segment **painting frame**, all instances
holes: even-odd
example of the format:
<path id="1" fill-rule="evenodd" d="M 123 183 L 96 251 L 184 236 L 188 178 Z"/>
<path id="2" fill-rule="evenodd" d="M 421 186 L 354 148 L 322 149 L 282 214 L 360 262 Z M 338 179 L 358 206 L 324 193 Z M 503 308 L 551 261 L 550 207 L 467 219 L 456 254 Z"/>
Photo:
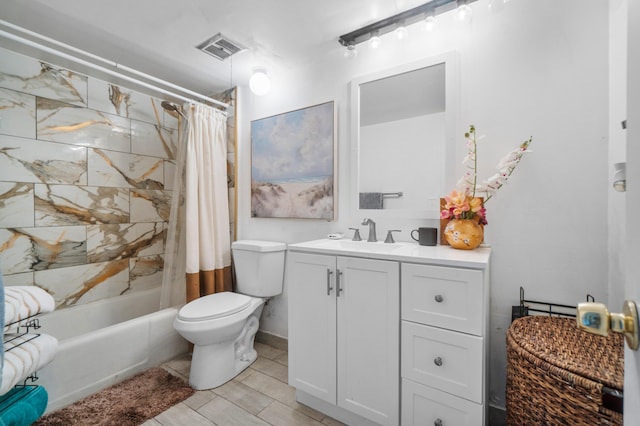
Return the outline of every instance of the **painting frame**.
<path id="1" fill-rule="evenodd" d="M 251 121 L 251 218 L 314 219 L 318 220 L 335 221 L 337 214 L 337 162 L 336 113 L 335 100 L 334 100 L 258 119 Z"/>

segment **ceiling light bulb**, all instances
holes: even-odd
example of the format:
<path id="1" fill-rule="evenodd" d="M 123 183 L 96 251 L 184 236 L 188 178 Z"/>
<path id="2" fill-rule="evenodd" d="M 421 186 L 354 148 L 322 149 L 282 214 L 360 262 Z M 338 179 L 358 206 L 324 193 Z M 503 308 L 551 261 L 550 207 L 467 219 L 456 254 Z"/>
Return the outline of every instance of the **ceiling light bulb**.
<path id="1" fill-rule="evenodd" d="M 430 32 L 431 31 L 435 28 L 436 24 L 436 21 L 434 16 L 428 16 L 425 20 L 425 24 L 426 30 Z"/>
<path id="2" fill-rule="evenodd" d="M 376 49 L 380 46 L 381 42 L 381 41 L 380 37 L 376 36 L 372 36 L 369 42 L 370 46 L 372 49 Z"/>
<path id="3" fill-rule="evenodd" d="M 408 31 L 406 27 L 404 26 L 399 26 L 395 31 L 395 36 L 397 40 L 402 40 L 407 38 L 408 36 Z"/>
<path id="4" fill-rule="evenodd" d="M 253 74 L 250 79 L 249 84 L 251 90 L 254 94 L 258 96 L 262 96 L 268 93 L 270 89 L 271 85 L 270 79 L 265 70 L 259 69 L 261 70 L 255 70 Z"/>
<path id="5" fill-rule="evenodd" d="M 358 56 L 358 52 L 356 49 L 355 45 L 348 45 L 346 48 L 344 55 L 345 58 L 350 59 L 354 58 Z"/>
<path id="6" fill-rule="evenodd" d="M 471 7 L 465 4 L 463 4 L 458 7 L 456 12 L 458 21 L 465 23 L 471 21 L 472 14 L 472 10 Z"/>

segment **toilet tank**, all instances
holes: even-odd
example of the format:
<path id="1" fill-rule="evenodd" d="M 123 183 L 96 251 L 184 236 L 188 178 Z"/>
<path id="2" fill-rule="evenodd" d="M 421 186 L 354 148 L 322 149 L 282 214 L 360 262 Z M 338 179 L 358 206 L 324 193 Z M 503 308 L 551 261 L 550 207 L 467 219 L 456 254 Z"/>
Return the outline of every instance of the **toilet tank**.
<path id="1" fill-rule="evenodd" d="M 231 243 L 236 279 L 236 291 L 250 296 L 261 297 L 271 297 L 281 294 L 283 289 L 286 244 L 279 242 L 248 240 L 241 240 Z"/>

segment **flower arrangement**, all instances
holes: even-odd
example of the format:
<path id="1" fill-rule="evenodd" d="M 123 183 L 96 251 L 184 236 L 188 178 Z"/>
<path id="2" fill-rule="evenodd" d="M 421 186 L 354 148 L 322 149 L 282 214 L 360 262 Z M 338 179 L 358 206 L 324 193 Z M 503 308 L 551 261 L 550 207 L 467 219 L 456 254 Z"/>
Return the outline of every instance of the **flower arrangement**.
<path id="1" fill-rule="evenodd" d="M 471 124 L 469 130 L 465 135 L 467 142 L 467 154 L 462 162 L 469 169 L 458 182 L 455 189 L 445 199 L 445 204 L 440 214 L 440 219 L 473 219 L 484 225 L 487 225 L 486 212 L 484 206 L 508 180 L 525 153 L 530 152 L 528 148 L 532 140 L 532 136 L 515 149 L 502 158 L 497 167 L 498 172 L 482 183 L 478 183 L 477 170 L 477 149 L 476 128 Z"/>

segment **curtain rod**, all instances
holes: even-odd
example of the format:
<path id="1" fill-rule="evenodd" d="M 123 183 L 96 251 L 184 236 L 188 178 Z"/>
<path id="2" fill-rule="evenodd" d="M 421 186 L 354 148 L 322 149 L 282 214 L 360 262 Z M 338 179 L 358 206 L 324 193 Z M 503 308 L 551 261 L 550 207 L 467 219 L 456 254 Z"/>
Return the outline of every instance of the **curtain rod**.
<path id="1" fill-rule="evenodd" d="M 0 36 L 54 55 L 60 58 L 72 61 L 73 62 L 110 75 L 167 95 L 189 102 L 193 101 L 193 99 L 124 74 L 64 52 L 6 31 L 0 29 Z M 150 75 L 74 47 L 39 34 L 7 22 L 0 19 L 0 25 L 14 29 L 38 38 L 40 39 L 101 62 L 107 65 L 155 82 L 162 85 L 192 96 L 197 99 L 206 101 L 227 109 L 228 104 Z"/>

